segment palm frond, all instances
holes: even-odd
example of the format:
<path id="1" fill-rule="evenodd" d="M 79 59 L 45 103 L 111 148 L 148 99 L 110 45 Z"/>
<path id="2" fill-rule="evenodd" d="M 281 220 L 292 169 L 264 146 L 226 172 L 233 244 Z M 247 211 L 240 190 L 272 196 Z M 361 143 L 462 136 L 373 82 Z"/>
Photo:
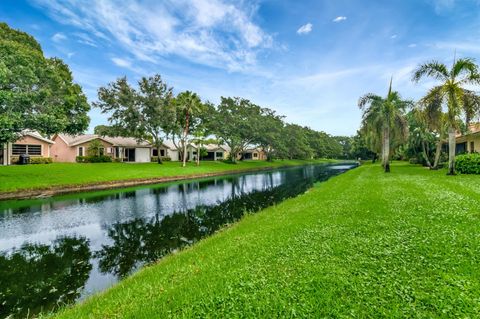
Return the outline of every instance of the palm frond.
<path id="1" fill-rule="evenodd" d="M 470 58 L 461 58 L 456 61 L 451 70 L 450 73 L 451 78 L 454 79 L 460 77 L 459 82 L 464 83 L 477 83 L 480 79 L 479 71 L 474 59 Z"/>
<path id="2" fill-rule="evenodd" d="M 447 68 L 444 64 L 437 61 L 431 61 L 424 64 L 419 65 L 419 66 L 414 72 L 412 78 L 412 82 L 419 82 L 421 78 L 426 77 L 431 77 L 438 80 L 444 80 L 449 77 L 449 73 Z"/>

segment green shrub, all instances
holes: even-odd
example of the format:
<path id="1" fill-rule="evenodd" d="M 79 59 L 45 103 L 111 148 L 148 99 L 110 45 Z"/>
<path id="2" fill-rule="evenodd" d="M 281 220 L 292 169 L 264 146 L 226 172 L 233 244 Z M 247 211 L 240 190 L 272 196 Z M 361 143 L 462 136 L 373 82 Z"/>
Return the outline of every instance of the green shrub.
<path id="1" fill-rule="evenodd" d="M 466 174 L 480 174 L 480 154 L 476 153 L 471 153 L 473 154 L 466 154 L 458 155 L 456 158 L 456 169 L 459 173 Z"/>
<path id="2" fill-rule="evenodd" d="M 412 164 L 418 164 L 422 163 L 417 159 L 419 158 L 413 157 L 409 159 L 409 163 Z"/>
<path id="3" fill-rule="evenodd" d="M 112 158 L 110 156 L 100 155 L 98 156 L 77 156 L 76 158 L 76 162 L 81 163 L 99 163 L 112 162 Z"/>
<path id="4" fill-rule="evenodd" d="M 48 164 L 53 162 L 52 158 L 50 157 L 41 157 L 31 156 L 29 162 L 31 164 Z M 18 164 L 19 162 L 19 156 L 12 156 L 11 159 L 11 163 L 14 164 Z"/>
<path id="5" fill-rule="evenodd" d="M 50 157 L 31 157 L 30 160 L 30 164 L 49 164 L 53 162 L 52 158 Z"/>
<path id="6" fill-rule="evenodd" d="M 164 163 L 165 162 L 171 161 L 171 158 L 169 157 L 161 157 L 161 159 Z M 158 156 L 152 156 L 151 158 L 151 162 L 158 162 Z"/>

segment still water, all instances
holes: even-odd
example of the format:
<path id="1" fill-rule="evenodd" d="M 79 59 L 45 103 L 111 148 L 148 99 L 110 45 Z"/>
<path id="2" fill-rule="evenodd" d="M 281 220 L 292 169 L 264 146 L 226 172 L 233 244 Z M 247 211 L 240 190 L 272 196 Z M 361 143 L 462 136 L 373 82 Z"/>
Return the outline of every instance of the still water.
<path id="1" fill-rule="evenodd" d="M 262 172 L 119 190 L 76 194 L 37 200 L 0 202 L 0 317 L 24 317 L 71 303 L 106 288 L 145 265 L 213 233 L 220 228 L 239 219 L 246 213 L 252 213 L 305 192 L 315 183 L 353 168 L 354 164 L 336 165 L 314 165 Z"/>

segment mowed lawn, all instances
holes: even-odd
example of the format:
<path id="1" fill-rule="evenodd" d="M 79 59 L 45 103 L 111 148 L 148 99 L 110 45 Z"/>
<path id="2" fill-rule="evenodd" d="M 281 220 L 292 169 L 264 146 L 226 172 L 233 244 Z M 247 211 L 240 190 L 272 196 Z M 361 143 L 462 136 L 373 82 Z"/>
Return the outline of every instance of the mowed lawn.
<path id="1" fill-rule="evenodd" d="M 279 160 L 274 162 L 258 161 L 243 161 L 236 164 L 232 164 L 221 162 L 206 161 L 197 166 L 193 163 L 188 163 L 188 167 L 181 167 L 181 162 L 166 162 L 161 165 L 154 163 L 93 163 L 89 164 L 67 163 L 62 163 L 27 165 L 0 166 L 0 192 L 35 189 L 64 186 L 70 186 L 102 182 L 152 178 L 201 174 L 208 173 L 255 169 L 266 167 L 275 167 L 291 165 L 301 165 L 312 163 L 326 162 L 329 160 L 315 160 L 311 161 L 293 160 Z"/>
<path id="2" fill-rule="evenodd" d="M 57 314 L 58 318 L 163 318 L 172 317 L 195 318 L 274 318 L 278 317 L 381 318 L 478 318 L 480 314 L 480 176 L 446 176 L 444 171 L 431 171 L 415 166 L 394 164 L 391 174 L 384 174 L 378 165 L 366 165 L 318 185 L 305 194 L 253 215 L 181 252 L 172 255 L 126 279 L 104 293 L 91 297 L 81 304 Z"/>

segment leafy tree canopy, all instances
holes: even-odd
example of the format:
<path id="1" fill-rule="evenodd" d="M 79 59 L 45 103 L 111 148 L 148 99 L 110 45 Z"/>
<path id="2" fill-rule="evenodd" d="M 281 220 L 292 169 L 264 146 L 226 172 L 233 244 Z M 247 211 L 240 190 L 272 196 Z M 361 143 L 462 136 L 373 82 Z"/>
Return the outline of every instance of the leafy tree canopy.
<path id="1" fill-rule="evenodd" d="M 88 127 L 89 119 L 87 112 L 91 109 L 79 85 L 74 83 L 72 75 L 67 65 L 61 60 L 57 58 L 45 58 L 39 44 L 33 37 L 23 32 L 12 29 L 5 23 L 0 23 L 0 144 L 17 140 L 23 130 L 36 130 L 47 135 L 58 133 L 78 134 L 82 132 Z"/>

